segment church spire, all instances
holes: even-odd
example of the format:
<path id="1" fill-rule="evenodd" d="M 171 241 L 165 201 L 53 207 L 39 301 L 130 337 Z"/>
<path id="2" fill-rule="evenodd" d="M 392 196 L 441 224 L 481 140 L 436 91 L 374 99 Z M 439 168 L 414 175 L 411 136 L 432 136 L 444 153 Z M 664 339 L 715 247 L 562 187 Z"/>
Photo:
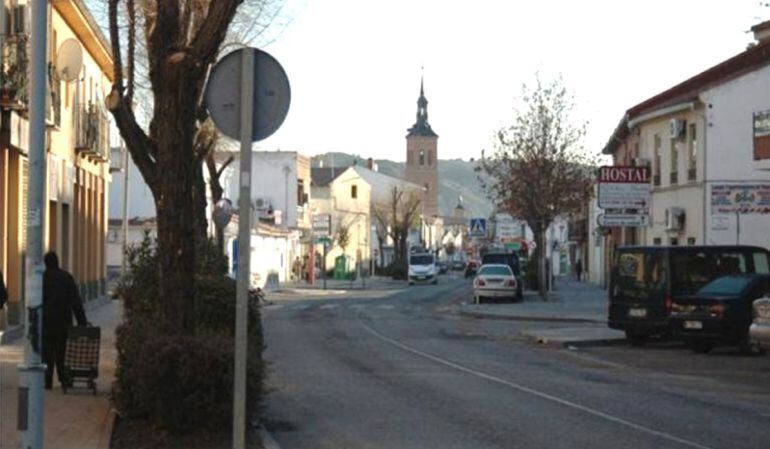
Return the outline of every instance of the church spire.
<path id="1" fill-rule="evenodd" d="M 415 124 L 410 128 L 408 130 L 408 136 L 419 136 L 438 137 L 436 133 L 432 130 L 428 121 L 428 117 L 427 108 L 428 102 L 424 94 L 424 79 L 421 74 L 420 95 L 417 102 L 418 105 Z"/>

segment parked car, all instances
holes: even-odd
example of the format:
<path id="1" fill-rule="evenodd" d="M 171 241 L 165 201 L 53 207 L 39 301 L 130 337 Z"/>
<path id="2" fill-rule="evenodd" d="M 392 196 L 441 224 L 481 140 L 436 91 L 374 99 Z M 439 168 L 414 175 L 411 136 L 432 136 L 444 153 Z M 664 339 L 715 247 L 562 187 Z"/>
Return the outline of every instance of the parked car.
<path id="1" fill-rule="evenodd" d="M 455 260 L 451 262 L 451 269 L 455 271 L 461 271 L 465 269 L 466 265 L 464 261 L 460 260 Z"/>
<path id="2" fill-rule="evenodd" d="M 677 298 L 672 304 L 671 313 L 671 322 L 676 336 L 690 342 L 695 352 L 708 353 L 714 346 L 722 344 L 739 344 L 745 352 L 750 352 L 752 348 L 749 337 L 749 328 L 752 322 L 752 305 L 754 301 L 770 293 L 770 275 L 750 274 L 740 274 L 720 277 L 701 288 L 694 295 Z"/>
<path id="3" fill-rule="evenodd" d="M 465 276 L 466 278 L 475 276 L 478 270 L 480 264 L 476 261 L 470 261 L 466 264 L 465 269 Z"/>
<path id="4" fill-rule="evenodd" d="M 426 283 L 437 284 L 437 270 L 435 256 L 430 253 L 414 253 L 409 255 L 408 278 L 409 285 L 413 285 L 417 283 Z"/>
<path id="5" fill-rule="evenodd" d="M 751 344 L 766 351 L 770 348 L 770 296 L 766 296 L 753 302 L 753 313 L 752 311 L 753 320 L 749 330 Z"/>
<path id="6" fill-rule="evenodd" d="M 519 282 L 522 280 L 520 260 L 518 254 L 514 252 L 504 252 L 497 251 L 493 252 L 489 252 L 483 255 L 481 261 L 482 265 L 491 264 L 505 264 L 509 266 L 517 280 L 517 291 L 516 296 L 519 301 L 523 298 L 523 282 Z"/>
<path id="7" fill-rule="evenodd" d="M 474 292 L 474 302 L 478 304 L 484 300 L 489 298 L 498 299 L 507 299 L 514 300 L 518 297 L 517 292 L 518 283 L 514 274 L 510 267 L 506 264 L 483 264 L 479 269 L 473 282 Z"/>
<path id="8" fill-rule="evenodd" d="M 609 292 L 608 326 L 615 329 L 624 330 L 629 341 L 636 345 L 645 343 L 651 335 L 671 335 L 670 313 L 673 302 L 684 296 L 691 295 L 710 282 L 720 276 L 744 273 L 755 273 L 766 274 L 770 272 L 770 252 L 761 247 L 743 246 L 632 246 L 617 248 L 611 269 Z"/>

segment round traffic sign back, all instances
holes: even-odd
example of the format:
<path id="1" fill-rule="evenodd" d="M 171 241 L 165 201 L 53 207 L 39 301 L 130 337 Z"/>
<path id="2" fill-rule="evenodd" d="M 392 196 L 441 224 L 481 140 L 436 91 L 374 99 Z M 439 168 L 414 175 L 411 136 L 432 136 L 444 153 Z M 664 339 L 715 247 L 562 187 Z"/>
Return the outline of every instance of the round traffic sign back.
<path id="1" fill-rule="evenodd" d="M 205 94 L 205 101 L 212 119 L 220 131 L 227 136 L 240 141 L 241 97 L 241 64 L 243 52 L 254 52 L 254 80 L 252 141 L 262 140 L 270 136 L 281 126 L 288 112 L 291 97 L 289 82 L 285 71 L 275 58 L 263 51 L 255 48 L 243 48 L 230 53 L 216 64 L 210 75 Z"/>

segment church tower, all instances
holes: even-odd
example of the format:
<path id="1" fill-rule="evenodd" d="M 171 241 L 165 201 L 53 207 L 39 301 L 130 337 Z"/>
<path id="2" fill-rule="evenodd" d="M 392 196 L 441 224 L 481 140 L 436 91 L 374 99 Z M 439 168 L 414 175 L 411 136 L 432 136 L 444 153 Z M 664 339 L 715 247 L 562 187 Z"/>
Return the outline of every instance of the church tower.
<path id="1" fill-rule="evenodd" d="M 431 217 L 439 215 L 438 191 L 439 187 L 438 183 L 437 134 L 432 130 L 428 120 L 427 106 L 428 102 L 424 95 L 423 80 L 421 79 L 420 95 L 417 102 L 418 105 L 415 124 L 409 129 L 406 137 L 407 143 L 407 157 L 405 175 L 406 180 L 425 187 L 426 189 L 422 208 L 424 216 Z"/>

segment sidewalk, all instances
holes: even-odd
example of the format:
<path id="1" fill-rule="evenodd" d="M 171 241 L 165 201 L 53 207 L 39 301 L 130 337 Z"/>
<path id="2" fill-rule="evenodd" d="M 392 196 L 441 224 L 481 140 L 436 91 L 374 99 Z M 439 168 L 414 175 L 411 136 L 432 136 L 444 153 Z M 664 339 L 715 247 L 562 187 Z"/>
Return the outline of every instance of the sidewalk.
<path id="1" fill-rule="evenodd" d="M 525 292 L 524 301 L 520 303 L 488 304 L 479 304 L 465 303 L 460 305 L 458 311 L 460 315 L 480 318 L 538 322 L 544 323 L 542 329 L 530 329 L 520 332 L 523 337 L 540 343 L 558 346 L 576 346 L 596 344 L 609 344 L 622 342 L 624 338 L 623 332 L 607 328 L 606 324 L 607 314 L 607 291 L 589 282 L 578 282 L 570 278 L 562 277 L 555 280 L 555 288 L 549 295 L 548 301 L 544 301 L 534 292 Z M 563 323 L 563 326 L 555 327 L 554 323 Z"/>
<path id="2" fill-rule="evenodd" d="M 101 327 L 101 343 L 99 377 L 97 381 L 98 392 L 96 396 L 92 395 L 90 390 L 75 388 L 64 395 L 55 377 L 54 388 L 45 392 L 44 405 L 44 446 L 48 449 L 105 449 L 109 447 L 111 431 L 114 416 L 110 402 L 110 392 L 114 378 L 114 367 L 116 355 L 115 344 L 115 328 L 119 324 L 122 314 L 122 303 L 114 301 L 85 310 L 90 322 Z M 18 339 L 10 344 L 0 346 L 0 449 L 16 449 L 20 447 L 19 434 L 16 429 L 17 421 L 17 400 L 18 376 L 17 365 L 23 361 L 24 353 L 24 339 Z"/>
<path id="3" fill-rule="evenodd" d="M 303 281 L 285 282 L 280 284 L 278 288 L 265 290 L 268 292 L 301 294 L 305 293 L 315 295 L 323 294 L 328 295 L 335 295 L 344 294 L 351 290 L 391 290 L 401 288 L 405 288 L 407 285 L 406 281 L 400 280 L 394 280 L 388 277 L 380 276 L 374 276 L 362 280 L 360 278 L 354 281 L 348 280 L 326 279 L 326 290 L 323 289 L 324 281 L 321 277 L 313 285 Z"/>

